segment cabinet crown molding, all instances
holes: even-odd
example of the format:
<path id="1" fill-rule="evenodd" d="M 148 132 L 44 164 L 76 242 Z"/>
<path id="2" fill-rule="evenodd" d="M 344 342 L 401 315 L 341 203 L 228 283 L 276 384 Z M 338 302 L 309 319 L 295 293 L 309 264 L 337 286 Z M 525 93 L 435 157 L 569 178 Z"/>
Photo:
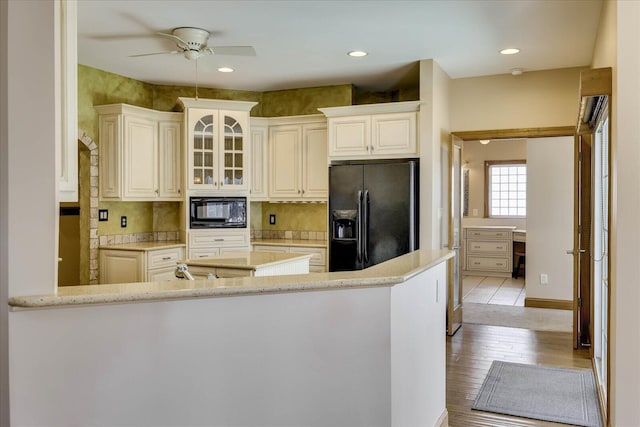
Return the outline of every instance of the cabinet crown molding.
<path id="1" fill-rule="evenodd" d="M 423 101 L 406 101 L 402 102 L 395 102 L 376 104 L 371 104 L 348 106 L 337 107 L 317 108 L 328 118 L 334 117 L 363 115 L 380 114 L 418 111 Z"/>
<path id="2" fill-rule="evenodd" d="M 197 98 L 199 99 L 191 98 L 179 97 L 178 100 L 179 101 L 178 106 L 182 106 L 184 110 L 190 108 L 213 109 L 217 109 L 239 111 L 250 111 L 259 102 L 247 101 L 237 101 L 227 100 L 209 99 Z"/>
<path id="3" fill-rule="evenodd" d="M 158 119 L 182 120 L 183 116 L 183 112 L 165 112 L 137 106 L 121 103 L 116 104 L 111 104 L 94 106 L 94 109 L 101 115 L 112 114 L 143 115 L 146 117 Z"/>

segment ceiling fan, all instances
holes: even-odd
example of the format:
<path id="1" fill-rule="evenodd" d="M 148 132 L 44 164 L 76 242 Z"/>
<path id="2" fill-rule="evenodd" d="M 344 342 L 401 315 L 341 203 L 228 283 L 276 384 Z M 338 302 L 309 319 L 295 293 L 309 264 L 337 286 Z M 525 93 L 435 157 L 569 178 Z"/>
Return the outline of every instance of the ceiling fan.
<path id="1" fill-rule="evenodd" d="M 171 40 L 176 43 L 177 49 L 172 51 L 131 55 L 129 57 L 137 57 L 157 55 L 182 53 L 187 60 L 196 60 L 208 55 L 224 55 L 247 56 L 256 56 L 255 49 L 251 46 L 208 46 L 207 43 L 210 35 L 209 31 L 203 29 L 192 27 L 180 27 L 174 29 L 171 34 L 159 32 L 157 34 Z"/>

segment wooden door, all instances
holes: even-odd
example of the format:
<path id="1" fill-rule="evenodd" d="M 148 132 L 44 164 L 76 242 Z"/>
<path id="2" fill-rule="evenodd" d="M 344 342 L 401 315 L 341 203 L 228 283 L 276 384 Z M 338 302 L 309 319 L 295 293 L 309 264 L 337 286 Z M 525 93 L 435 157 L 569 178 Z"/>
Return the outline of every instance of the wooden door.
<path id="1" fill-rule="evenodd" d="M 461 139 L 453 135 L 450 146 L 449 167 L 450 172 L 449 181 L 449 204 L 450 208 L 449 229 L 449 249 L 455 252 L 454 257 L 448 261 L 447 324 L 447 334 L 452 335 L 461 327 L 463 310 L 462 302 L 463 290 L 462 284 L 460 255 L 462 234 L 462 228 L 461 224 L 462 216 L 462 195 L 463 191 L 462 184 L 462 153 L 463 143 Z"/>
<path id="2" fill-rule="evenodd" d="M 574 296 L 574 313 L 573 340 L 575 349 L 589 347 L 593 339 L 593 332 L 591 326 L 591 281 L 592 271 L 589 256 L 590 234 L 592 227 L 591 217 L 592 181 L 591 143 L 592 138 L 590 134 L 575 136 L 574 163 L 575 167 L 574 192 L 574 249 L 567 252 L 574 256 L 573 264 Z"/>

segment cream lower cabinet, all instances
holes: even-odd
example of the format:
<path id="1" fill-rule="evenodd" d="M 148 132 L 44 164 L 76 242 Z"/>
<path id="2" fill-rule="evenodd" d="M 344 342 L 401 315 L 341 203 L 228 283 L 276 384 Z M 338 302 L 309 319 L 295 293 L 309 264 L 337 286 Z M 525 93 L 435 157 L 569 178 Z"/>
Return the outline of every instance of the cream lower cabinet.
<path id="1" fill-rule="evenodd" d="M 328 155 L 331 160 L 399 158 L 415 157 L 419 156 L 418 141 L 418 119 L 419 101 L 362 105 L 358 106 L 324 108 L 320 109 L 328 118 Z"/>
<path id="2" fill-rule="evenodd" d="M 171 280 L 175 280 L 175 269 L 178 261 L 184 258 L 184 248 L 179 247 L 175 248 L 140 250 L 99 249 L 99 284 L 128 283 Z"/>
<path id="3" fill-rule="evenodd" d="M 230 252 L 246 251 L 250 251 L 250 233 L 248 229 L 222 229 L 220 230 L 190 230 L 188 234 L 188 258 L 191 259 L 218 255 Z"/>
<path id="4" fill-rule="evenodd" d="M 510 276 L 512 271 L 512 228 L 502 228 L 492 227 L 490 228 L 466 228 L 464 241 L 465 267 L 468 274 L 506 277 Z"/>
<path id="5" fill-rule="evenodd" d="M 182 170 L 181 166 L 182 146 L 182 127 L 183 115 L 179 113 L 166 113 L 123 104 L 114 104 L 95 107 L 100 114 L 99 123 L 100 142 L 99 147 L 99 195 L 101 200 L 144 201 L 181 200 Z"/>
<path id="6" fill-rule="evenodd" d="M 270 120 L 269 135 L 269 201 L 326 201 L 328 197 L 328 170 L 326 120 L 321 116 L 304 116 L 280 118 L 276 121 Z"/>
<path id="7" fill-rule="evenodd" d="M 309 272 L 323 272 L 327 271 L 327 252 L 326 248 L 315 247 L 297 246 L 269 245 L 261 244 L 253 244 L 253 251 L 283 252 L 288 253 L 294 253 L 311 254 L 312 256 L 309 262 Z"/>

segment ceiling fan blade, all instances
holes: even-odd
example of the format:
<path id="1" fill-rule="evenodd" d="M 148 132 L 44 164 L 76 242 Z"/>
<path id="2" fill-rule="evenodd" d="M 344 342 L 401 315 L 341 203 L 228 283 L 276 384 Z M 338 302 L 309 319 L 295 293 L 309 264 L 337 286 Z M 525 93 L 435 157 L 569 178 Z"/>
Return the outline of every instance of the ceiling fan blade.
<path id="1" fill-rule="evenodd" d="M 183 40 L 180 38 L 172 34 L 163 33 L 161 32 L 157 32 L 157 34 L 172 40 L 173 42 L 177 43 L 178 47 L 182 49 L 189 49 L 188 43 Z"/>
<path id="2" fill-rule="evenodd" d="M 169 51 L 153 53 L 142 54 L 132 55 L 127 56 L 129 57 L 138 57 L 151 56 L 158 55 L 169 54 L 184 53 L 181 51 L 175 50 L 173 51 Z"/>
<path id="3" fill-rule="evenodd" d="M 214 55 L 224 55 L 247 56 L 256 56 L 256 52 L 253 46 L 211 46 L 206 49 L 211 49 Z"/>

